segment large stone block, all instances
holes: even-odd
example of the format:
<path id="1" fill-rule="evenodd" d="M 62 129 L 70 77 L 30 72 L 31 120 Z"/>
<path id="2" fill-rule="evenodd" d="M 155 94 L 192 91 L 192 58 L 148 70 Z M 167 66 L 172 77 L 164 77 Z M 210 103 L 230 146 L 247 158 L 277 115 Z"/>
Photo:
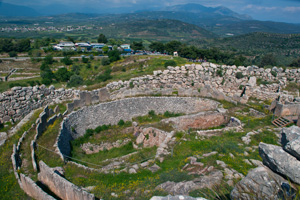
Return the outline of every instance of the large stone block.
<path id="1" fill-rule="evenodd" d="M 263 164 L 267 166 L 272 170 L 288 178 L 292 181 L 298 184 L 300 184 L 300 162 L 294 157 L 285 151 L 279 146 L 272 145 L 263 143 L 259 143 L 259 153 L 263 160 Z"/>
<path id="2" fill-rule="evenodd" d="M 287 128 L 283 128 L 281 132 L 281 143 L 284 149 L 285 150 L 289 153 L 294 156 L 299 160 L 300 160 L 300 127 L 294 126 Z"/>
<path id="3" fill-rule="evenodd" d="M 282 184 L 287 181 L 267 168 L 265 167 L 260 167 L 253 169 L 248 173 L 246 177 L 236 184 L 234 188 L 231 193 L 231 199 L 234 200 L 258 200 L 262 199 L 269 200 L 273 200 L 280 199 L 278 194 L 280 190 Z"/>

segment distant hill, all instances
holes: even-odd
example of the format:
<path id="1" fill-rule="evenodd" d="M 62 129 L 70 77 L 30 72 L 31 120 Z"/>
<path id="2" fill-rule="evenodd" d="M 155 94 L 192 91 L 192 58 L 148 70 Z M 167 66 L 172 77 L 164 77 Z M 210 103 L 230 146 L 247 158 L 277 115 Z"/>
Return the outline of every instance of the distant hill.
<path id="1" fill-rule="evenodd" d="M 245 20 L 231 16 L 222 15 L 218 13 L 204 12 L 200 14 L 193 12 L 164 11 L 151 11 L 149 12 L 131 13 L 127 14 L 117 15 L 110 16 L 110 19 L 114 18 L 119 20 L 130 19 L 170 19 L 179 20 L 188 23 L 196 25 L 221 36 L 221 37 L 228 36 L 245 34 L 253 32 L 263 32 L 278 33 L 287 34 L 296 33 L 300 33 L 300 24 L 291 24 L 287 23 L 266 21 L 250 20 Z"/>
<path id="2" fill-rule="evenodd" d="M 7 3 L 2 3 L 0 0 L 0 16 L 4 16 L 8 17 L 13 16 L 39 16 L 40 14 L 35 10 L 29 7 L 24 6 L 20 6 Z"/>
<path id="3" fill-rule="evenodd" d="M 124 22 L 119 22 L 103 26 L 103 32 L 112 37 L 118 38 L 137 39 L 148 39 L 164 41 L 175 40 L 182 40 L 182 41 L 207 39 L 216 37 L 216 35 L 206 30 L 195 25 L 190 24 L 176 20 L 160 19 L 162 20 L 145 20 L 132 20 Z"/>
<path id="4" fill-rule="evenodd" d="M 222 6 L 216 7 L 207 7 L 200 4 L 194 4 L 190 3 L 192 4 L 185 4 L 172 6 L 164 8 L 160 11 L 168 11 L 185 12 L 196 13 L 198 14 L 209 13 L 226 16 L 234 17 L 239 19 L 248 20 L 252 19 L 251 16 L 245 15 L 240 14 L 233 11 L 227 8 Z"/>

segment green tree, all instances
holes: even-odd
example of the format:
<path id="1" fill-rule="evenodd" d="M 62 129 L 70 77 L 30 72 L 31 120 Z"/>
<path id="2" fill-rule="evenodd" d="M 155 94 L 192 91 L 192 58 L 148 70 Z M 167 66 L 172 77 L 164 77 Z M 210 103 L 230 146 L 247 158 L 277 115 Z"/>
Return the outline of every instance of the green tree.
<path id="1" fill-rule="evenodd" d="M 13 50 L 13 44 L 12 39 L 3 38 L 1 39 L 0 40 L 0 52 L 9 52 Z"/>
<path id="2" fill-rule="evenodd" d="M 74 74 L 79 75 L 80 73 L 80 69 L 82 68 L 78 65 L 74 64 L 73 66 L 72 64 L 71 70 Z"/>
<path id="3" fill-rule="evenodd" d="M 153 51 L 157 51 L 163 53 L 165 49 L 165 45 L 163 43 L 159 42 L 152 42 L 149 46 L 149 48 Z"/>
<path id="4" fill-rule="evenodd" d="M 143 50 L 144 49 L 143 42 L 142 41 L 138 42 L 134 41 L 133 42 L 130 46 L 132 47 L 130 48 L 136 51 L 137 50 Z"/>
<path id="5" fill-rule="evenodd" d="M 70 80 L 67 85 L 69 87 L 76 87 L 83 84 L 83 80 L 81 76 L 77 75 L 72 75 L 70 78 Z"/>
<path id="6" fill-rule="evenodd" d="M 15 51 L 11 51 L 8 53 L 10 57 L 17 57 L 17 53 Z"/>
<path id="7" fill-rule="evenodd" d="M 103 52 L 106 53 L 109 51 L 109 48 L 106 44 L 102 49 Z"/>
<path id="8" fill-rule="evenodd" d="M 47 57 L 46 55 L 43 62 L 46 64 L 50 65 L 54 63 L 54 60 L 52 56 L 51 55 L 47 55 Z"/>
<path id="9" fill-rule="evenodd" d="M 99 33 L 98 40 L 97 38 L 98 43 L 107 43 L 108 41 L 105 35 L 101 33 L 100 35 Z"/>
<path id="10" fill-rule="evenodd" d="M 72 65 L 73 63 L 73 62 L 70 57 L 67 56 L 65 57 L 62 59 L 61 58 L 61 62 L 65 64 L 66 65 Z"/>
<path id="11" fill-rule="evenodd" d="M 42 83 L 46 85 L 50 85 L 52 83 L 54 76 L 53 72 L 50 70 L 50 68 L 46 69 L 42 71 L 41 72 Z"/>
<path id="12" fill-rule="evenodd" d="M 174 41 L 171 41 L 165 44 L 165 48 L 166 50 L 169 54 L 173 54 L 173 52 L 178 51 L 179 51 L 182 44 L 181 42 L 173 40 Z"/>
<path id="13" fill-rule="evenodd" d="M 55 72 L 54 76 L 55 74 L 55 79 L 59 82 L 67 82 L 70 78 L 72 74 L 71 72 L 66 69 L 68 68 L 62 67 L 64 68 L 60 68 Z"/>
<path id="14" fill-rule="evenodd" d="M 31 44 L 30 39 L 21 39 L 17 41 L 14 46 L 14 50 L 18 52 L 26 52 L 30 50 Z"/>
<path id="15" fill-rule="evenodd" d="M 289 65 L 292 67 L 300 67 L 300 58 L 293 60 L 291 64 Z"/>
<path id="16" fill-rule="evenodd" d="M 117 50 L 113 50 L 108 52 L 109 61 L 112 62 L 117 61 L 121 59 L 120 54 L 121 53 Z"/>
<path id="17" fill-rule="evenodd" d="M 267 55 L 263 56 L 260 64 L 260 67 L 269 66 L 267 65 L 275 66 L 277 64 L 277 60 L 275 56 L 272 54 L 265 54 Z"/>

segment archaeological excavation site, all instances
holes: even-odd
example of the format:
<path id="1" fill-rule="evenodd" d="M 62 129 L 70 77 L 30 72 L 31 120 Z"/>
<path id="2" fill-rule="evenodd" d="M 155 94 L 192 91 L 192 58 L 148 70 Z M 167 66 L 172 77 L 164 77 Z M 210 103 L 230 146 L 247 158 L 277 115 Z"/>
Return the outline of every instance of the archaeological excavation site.
<path id="1" fill-rule="evenodd" d="M 15 194 L 20 199 L 50 200 L 55 199 L 78 200 L 110 199 L 151 200 L 178 199 L 231 199 L 235 200 L 268 199 L 298 199 L 300 180 L 300 104 L 299 89 L 293 90 L 300 82 L 300 69 L 266 68 L 219 65 L 206 62 L 201 64 L 187 64 L 156 71 L 152 74 L 108 83 L 105 87 L 92 90 L 55 88 L 54 86 L 15 87 L 0 94 L 0 119 L 4 126 L 0 136 L 1 170 L 6 171 L 4 187 L 14 187 L 14 193 L 1 194 L 4 200 Z"/>

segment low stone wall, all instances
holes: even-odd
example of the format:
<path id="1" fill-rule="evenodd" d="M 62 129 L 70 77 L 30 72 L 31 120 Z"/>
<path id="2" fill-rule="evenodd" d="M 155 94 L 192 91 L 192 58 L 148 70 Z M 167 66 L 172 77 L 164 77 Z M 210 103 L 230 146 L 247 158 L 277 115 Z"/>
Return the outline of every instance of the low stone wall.
<path id="1" fill-rule="evenodd" d="M 76 92 L 70 89 L 66 90 L 62 88 L 62 89 L 55 90 L 54 86 L 47 88 L 43 84 L 42 86 L 26 87 L 15 87 L 8 91 L 0 93 L 0 121 L 4 122 L 12 120 L 15 121 L 21 120 L 24 116 L 31 112 L 31 111 L 46 105 L 50 103 L 63 101 L 66 100 L 73 100 Z"/>
<path id="2" fill-rule="evenodd" d="M 13 144 L 13 152 L 11 156 L 14 174 L 16 178 L 21 189 L 29 196 L 35 199 L 51 200 L 55 200 L 56 199 L 49 195 L 45 192 L 30 178 L 21 173 L 20 175 L 18 172 L 19 168 L 20 170 L 21 164 L 21 160 L 19 152 L 23 141 L 27 135 L 27 131 L 25 132 L 24 132 L 17 145 Z M 28 131 L 32 128 L 33 128 L 34 125 L 28 130 Z"/>
<path id="3" fill-rule="evenodd" d="M 153 110 L 157 113 L 163 113 L 166 111 L 177 113 L 182 113 L 189 114 L 204 111 L 215 110 L 219 104 L 218 102 L 212 100 L 193 97 L 140 97 L 136 98 L 129 98 L 100 104 L 83 108 L 75 112 L 73 112 L 66 117 L 62 123 L 60 133 L 57 140 L 57 151 L 60 152 L 61 158 L 65 157 L 62 155 L 69 155 L 71 151 L 69 141 L 84 135 L 87 129 L 94 129 L 98 126 L 106 124 L 117 124 L 121 120 L 128 121 L 135 117 L 140 116 L 147 115 L 150 110 Z"/>
<path id="4" fill-rule="evenodd" d="M 274 115 L 279 117 L 282 116 L 299 116 L 300 114 L 300 104 L 299 102 L 295 103 L 289 102 L 285 104 L 284 104 L 277 102 L 276 103 L 274 113 Z"/>
<path id="5" fill-rule="evenodd" d="M 40 169 L 40 173 L 38 174 L 38 178 L 43 184 L 47 185 L 52 192 L 56 194 L 59 198 L 69 200 L 95 200 L 95 196 L 83 190 L 77 186 L 70 182 L 65 179 L 59 175 L 52 169 L 47 166 L 44 162 L 40 161 L 39 164 Z"/>
<path id="6" fill-rule="evenodd" d="M 53 124 L 57 118 L 62 117 L 61 114 L 55 115 L 48 119 L 50 116 L 54 114 L 54 112 L 53 110 L 48 108 L 48 106 L 46 106 L 43 111 L 40 115 L 37 121 L 38 122 L 36 128 L 36 134 L 30 145 L 31 149 L 31 155 L 33 168 L 35 172 L 38 170 L 38 166 L 36 162 L 36 154 L 35 156 L 36 143 L 38 139 L 43 133 L 47 128 L 48 126 Z"/>
<path id="7" fill-rule="evenodd" d="M 23 174 L 20 174 L 20 178 L 24 192 L 29 196 L 35 199 L 40 200 L 55 200 L 55 198 L 49 195 L 40 188 L 32 179 L 28 177 Z"/>

